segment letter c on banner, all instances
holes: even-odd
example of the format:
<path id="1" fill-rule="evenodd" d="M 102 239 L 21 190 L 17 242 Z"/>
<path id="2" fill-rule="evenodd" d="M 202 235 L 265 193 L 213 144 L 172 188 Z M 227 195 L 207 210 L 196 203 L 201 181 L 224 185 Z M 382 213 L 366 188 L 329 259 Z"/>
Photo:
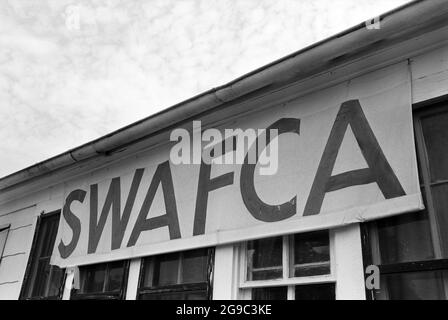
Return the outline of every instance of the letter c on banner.
<path id="1" fill-rule="evenodd" d="M 270 205 L 263 202 L 259 197 L 255 189 L 254 182 L 254 176 L 256 164 L 250 164 L 248 161 L 248 154 L 246 157 L 241 169 L 240 186 L 241 194 L 246 207 L 254 218 L 266 222 L 274 222 L 286 219 L 296 214 L 296 206 L 297 196 L 295 196 L 289 201 L 279 205 Z M 282 118 L 274 123 L 266 129 L 267 134 L 270 129 L 278 129 L 278 135 L 284 133 L 295 133 L 300 134 L 300 119 L 294 118 Z M 258 137 L 256 142 L 250 147 L 255 149 L 258 145 Z M 266 144 L 270 143 L 269 139 Z M 250 154 L 251 150 L 247 152 Z"/>

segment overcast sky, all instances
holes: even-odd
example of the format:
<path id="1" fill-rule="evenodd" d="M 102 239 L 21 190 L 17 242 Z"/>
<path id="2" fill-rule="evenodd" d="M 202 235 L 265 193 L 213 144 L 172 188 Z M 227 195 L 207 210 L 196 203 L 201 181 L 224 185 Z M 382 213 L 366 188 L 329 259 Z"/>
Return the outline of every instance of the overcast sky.
<path id="1" fill-rule="evenodd" d="M 168 0 L 126 1 L 2 0 L 0 4 L 0 177 L 14 172 L 108 133 L 206 90 L 223 84 L 247 72 L 382 13 L 408 2 L 407 0 Z"/>

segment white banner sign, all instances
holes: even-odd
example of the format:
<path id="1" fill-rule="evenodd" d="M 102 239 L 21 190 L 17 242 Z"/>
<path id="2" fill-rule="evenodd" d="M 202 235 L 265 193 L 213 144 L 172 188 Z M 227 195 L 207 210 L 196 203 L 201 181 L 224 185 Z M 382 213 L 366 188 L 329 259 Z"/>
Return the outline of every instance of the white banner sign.
<path id="1" fill-rule="evenodd" d="M 228 128 L 277 129 L 278 159 L 275 174 L 260 175 L 260 163 L 226 164 L 176 164 L 170 161 L 170 152 L 176 143 L 169 143 L 157 149 L 144 152 L 65 183 L 64 200 L 59 229 L 51 262 L 62 267 L 95 263 L 235 242 L 270 236 L 330 228 L 417 210 L 423 208 L 418 179 L 412 120 L 410 80 L 405 63 L 375 72 L 234 121 L 231 126 L 216 128 L 223 132 Z"/>

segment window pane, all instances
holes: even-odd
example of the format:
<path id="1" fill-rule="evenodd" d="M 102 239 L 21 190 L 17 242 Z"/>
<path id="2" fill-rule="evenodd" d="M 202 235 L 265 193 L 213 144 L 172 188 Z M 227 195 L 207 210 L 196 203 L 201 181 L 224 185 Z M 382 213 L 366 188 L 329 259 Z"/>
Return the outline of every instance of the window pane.
<path id="1" fill-rule="evenodd" d="M 335 300 L 335 283 L 329 284 L 321 284 L 305 285 L 295 286 L 295 300 Z"/>
<path id="2" fill-rule="evenodd" d="M 444 283 L 447 279 L 447 275 L 445 271 L 431 271 L 427 272 L 420 272 L 396 274 L 385 275 L 381 275 L 380 290 L 376 290 L 375 294 L 375 298 L 381 300 L 391 299 L 396 300 L 435 300 L 446 299 L 446 295 L 444 289 Z"/>
<path id="3" fill-rule="evenodd" d="M 434 253 L 432 244 L 430 228 L 427 211 L 420 212 L 401 215 L 377 221 L 378 238 L 381 261 L 374 261 L 375 264 L 386 264 L 425 260 L 434 259 Z"/>
<path id="4" fill-rule="evenodd" d="M 111 263 L 109 267 L 108 284 L 106 290 L 107 291 L 111 292 L 112 291 L 117 291 L 121 289 L 123 281 L 125 268 L 123 266 L 123 262 L 114 262 L 116 263 Z"/>
<path id="5" fill-rule="evenodd" d="M 142 287 L 149 288 L 182 284 L 200 283 L 207 282 L 208 255 L 209 249 L 204 249 L 192 250 L 183 252 L 160 255 L 146 258 L 144 261 L 144 273 Z"/>
<path id="6" fill-rule="evenodd" d="M 318 275 L 329 274 L 330 272 L 329 236 L 328 231 L 320 231 L 294 235 L 294 240 L 292 253 L 294 257 L 291 261 L 290 276 L 293 277 L 300 277 Z"/>
<path id="7" fill-rule="evenodd" d="M 426 149 L 429 157 L 430 171 L 431 181 L 444 180 L 448 180 L 448 113 L 440 113 L 422 118 L 422 126 Z"/>
<path id="8" fill-rule="evenodd" d="M 434 186 L 431 188 L 434 204 L 436 214 L 436 218 L 439 232 L 440 236 L 441 247 L 443 258 L 448 258 L 448 184 L 442 184 L 440 185 Z"/>
<path id="9" fill-rule="evenodd" d="M 96 265 L 83 268 L 80 270 L 83 275 L 83 284 L 81 292 L 83 293 L 87 293 L 102 292 L 104 284 L 106 273 L 106 268 L 104 263 L 100 265 Z"/>
<path id="10" fill-rule="evenodd" d="M 36 278 L 35 279 L 31 296 L 36 297 L 42 297 L 46 296 L 45 290 L 46 284 L 49 278 L 50 271 L 49 258 L 45 259 L 42 259 L 37 262 Z"/>
<path id="11" fill-rule="evenodd" d="M 114 299 L 121 298 L 122 290 L 125 283 L 125 276 L 127 264 L 127 261 L 115 261 L 117 262 L 104 263 L 88 266 L 80 267 L 80 273 L 81 281 L 80 290 L 75 290 L 72 296 L 73 299 L 83 299 L 93 297 L 100 299 L 109 298 Z"/>
<path id="12" fill-rule="evenodd" d="M 262 239 L 248 242 L 247 257 L 247 274 L 248 280 L 261 280 L 282 278 L 282 244 L 283 242 L 282 237 L 276 237 L 274 238 Z"/>
<path id="13" fill-rule="evenodd" d="M 184 300 L 206 300 L 208 299 L 206 290 L 201 290 L 203 291 L 199 291 L 185 292 L 184 295 Z"/>
<path id="14" fill-rule="evenodd" d="M 58 267 L 52 266 L 48 263 L 50 258 L 42 258 L 38 263 L 37 272 L 37 276 L 34 283 L 32 294 L 33 297 L 53 297 L 57 296 L 60 292 L 61 287 L 63 280 L 64 271 Z"/>
<path id="15" fill-rule="evenodd" d="M 287 298 L 287 287 L 268 287 L 266 288 L 256 288 L 252 289 L 252 300 L 286 300 Z"/>
<path id="16" fill-rule="evenodd" d="M 8 233 L 8 229 L 9 228 L 0 230 L 0 263 L 1 261 L 1 260 L 3 253 L 6 242 L 7 237 Z"/>
<path id="17" fill-rule="evenodd" d="M 196 291 L 191 291 L 181 292 L 183 291 L 176 292 L 156 293 L 142 294 L 140 297 L 141 300 L 207 300 L 207 294 L 206 290 L 200 290 Z"/>
<path id="18" fill-rule="evenodd" d="M 23 298 L 42 298 L 55 297 L 60 293 L 60 289 L 64 278 L 64 271 L 55 266 L 50 266 L 49 262 L 52 253 L 57 231 L 59 220 L 59 214 L 51 214 L 40 218 L 38 230 L 36 232 L 36 238 L 33 250 L 30 255 L 30 265 L 23 291 Z"/>
<path id="19" fill-rule="evenodd" d="M 139 299 L 148 300 L 170 300 L 174 299 L 183 300 L 204 300 L 208 299 L 208 276 L 209 254 L 212 249 L 206 248 L 161 255 L 145 258 L 144 261 L 142 280 L 139 287 Z"/>
<path id="20" fill-rule="evenodd" d="M 173 254 L 170 254 L 158 256 L 155 259 L 154 275 L 153 282 L 152 286 L 162 286 L 171 285 L 179 283 L 180 270 L 179 269 L 180 256 L 178 252 Z"/>
<path id="21" fill-rule="evenodd" d="M 201 250 L 188 251 L 183 253 L 182 270 L 182 283 L 198 283 L 207 281 L 207 269 L 208 249 L 203 249 Z"/>
<path id="22" fill-rule="evenodd" d="M 143 275 L 142 282 L 140 286 L 143 287 L 153 287 L 154 268 L 155 262 L 155 258 L 147 258 L 143 260 L 144 267 L 143 265 Z"/>
<path id="23" fill-rule="evenodd" d="M 51 270 L 51 277 L 48 286 L 49 286 L 48 291 L 48 296 L 57 296 L 61 290 L 61 286 L 63 282 L 64 272 L 65 271 L 52 265 Z"/>
<path id="24" fill-rule="evenodd" d="M 59 217 L 55 216 L 50 218 L 46 224 L 44 232 L 45 232 L 45 234 L 42 239 L 42 247 L 40 252 L 40 256 L 43 257 L 50 257 L 52 253 L 56 236 L 57 232 L 58 222 L 58 218 Z M 46 235 L 55 235 L 53 236 L 44 236 Z"/>

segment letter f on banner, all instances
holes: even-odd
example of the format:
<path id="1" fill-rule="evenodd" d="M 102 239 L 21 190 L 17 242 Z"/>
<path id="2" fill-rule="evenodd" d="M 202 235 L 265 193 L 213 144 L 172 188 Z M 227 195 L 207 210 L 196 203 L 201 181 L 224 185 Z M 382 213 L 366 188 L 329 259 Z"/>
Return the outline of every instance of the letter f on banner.
<path id="1" fill-rule="evenodd" d="M 367 120 L 360 104 L 358 100 L 351 100 L 343 103 L 337 115 L 320 162 L 304 211 L 304 216 L 319 214 L 326 193 L 353 186 L 367 184 L 375 182 L 378 186 L 386 199 L 389 199 L 406 195 L 397 177 L 388 162 Z M 368 165 L 368 168 L 355 170 L 339 174 L 332 176 L 333 169 L 343 140 L 347 129 L 349 124 L 364 157 Z"/>

